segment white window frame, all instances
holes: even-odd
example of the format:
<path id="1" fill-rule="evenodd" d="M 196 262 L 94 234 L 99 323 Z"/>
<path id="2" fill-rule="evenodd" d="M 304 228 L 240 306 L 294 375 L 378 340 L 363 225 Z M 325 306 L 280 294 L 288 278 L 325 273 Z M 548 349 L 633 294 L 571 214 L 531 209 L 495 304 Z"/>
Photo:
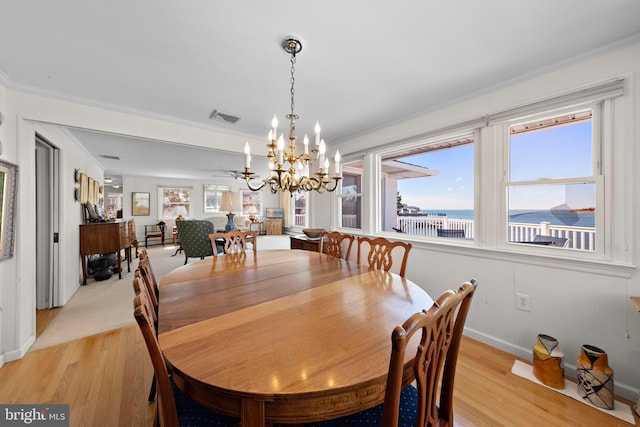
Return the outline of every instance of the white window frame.
<path id="1" fill-rule="evenodd" d="M 165 206 L 164 199 L 164 190 L 170 189 L 174 189 L 189 190 L 189 203 L 184 203 L 189 206 L 188 211 L 189 215 L 184 218 L 190 218 L 194 217 L 192 197 L 193 197 L 193 186 L 158 186 L 158 217 L 159 221 L 171 220 L 175 220 L 176 216 L 170 217 L 164 217 L 164 210 Z"/>
<path id="2" fill-rule="evenodd" d="M 504 134 L 504 173 L 501 188 L 501 213 L 501 228 L 504 232 L 500 239 L 509 247 L 514 245 L 521 246 L 526 244 L 509 241 L 509 215 L 508 196 L 509 188 L 515 187 L 550 186 L 568 184 L 594 184 L 596 189 L 595 201 L 596 205 L 595 240 L 595 251 L 583 252 L 593 254 L 599 258 L 603 258 L 605 250 L 604 246 L 605 240 L 604 223 L 603 219 L 606 215 L 606 208 L 604 204 L 604 178 L 602 174 L 601 160 L 602 150 L 602 103 L 608 101 L 603 101 L 598 103 L 583 105 L 579 107 L 565 107 L 509 120 L 501 124 L 501 130 Z M 592 174 L 588 176 L 563 178 L 541 178 L 536 180 L 510 181 L 511 169 L 510 157 L 511 137 L 509 130 L 512 126 L 524 123 L 528 123 L 586 110 L 591 110 L 592 114 L 591 121 L 591 168 Z M 531 249 L 535 251 L 555 251 L 568 249 L 549 246 L 525 246 L 524 250 Z M 570 249 L 568 250 L 575 252 L 578 250 Z"/>
<path id="3" fill-rule="evenodd" d="M 341 163 L 341 175 L 344 178 L 345 171 L 350 174 L 356 175 L 360 175 L 360 180 L 361 192 L 344 195 L 343 190 L 344 179 L 340 181 L 338 189 L 335 191 L 336 197 L 336 215 L 333 222 L 334 226 L 333 228 L 350 233 L 358 233 L 364 231 L 365 217 L 364 219 L 365 211 L 364 200 L 365 181 L 364 172 L 365 174 L 364 158 L 360 156 L 345 157 Z M 342 199 L 347 197 L 355 197 L 360 199 L 361 217 L 360 219 L 361 227 L 344 227 L 342 224 Z M 354 168 L 350 168 L 349 163 L 358 162 L 356 161 L 362 161 L 363 166 L 360 174 Z"/>
<path id="4" fill-rule="evenodd" d="M 291 227 L 296 228 L 303 228 L 308 227 L 309 221 L 309 199 L 310 193 L 305 193 L 305 211 L 304 215 L 303 224 L 296 224 L 296 214 L 295 210 L 296 210 L 295 202 L 296 192 L 290 196 L 290 208 L 291 216 L 290 221 Z"/>
<path id="5" fill-rule="evenodd" d="M 500 230 L 504 231 L 499 241 L 499 246 L 512 251 L 537 253 L 562 258 L 607 259 L 607 255 L 610 251 L 611 236 L 607 229 L 605 218 L 609 215 L 604 196 L 606 191 L 602 160 L 605 136 L 603 132 L 604 123 L 612 123 L 611 108 L 605 108 L 605 104 L 613 102 L 607 99 L 597 102 L 566 106 L 507 120 L 496 124 L 504 137 L 503 179 L 501 185 L 501 199 Z M 596 193 L 595 251 L 581 251 L 550 246 L 528 245 L 509 241 L 508 193 L 509 187 L 544 185 L 579 184 L 583 183 L 594 184 Z M 528 181 L 509 181 L 510 157 L 510 141 L 509 128 L 514 125 L 541 120 L 587 109 L 592 109 L 592 143 L 591 147 L 592 159 L 592 176 L 556 179 L 544 178 Z M 605 116 L 605 110 L 610 113 Z"/>

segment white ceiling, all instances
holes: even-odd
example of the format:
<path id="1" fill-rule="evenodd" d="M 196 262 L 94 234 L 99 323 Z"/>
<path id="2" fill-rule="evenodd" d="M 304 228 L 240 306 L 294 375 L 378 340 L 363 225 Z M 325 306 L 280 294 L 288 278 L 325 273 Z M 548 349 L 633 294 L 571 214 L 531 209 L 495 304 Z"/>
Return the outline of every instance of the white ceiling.
<path id="1" fill-rule="evenodd" d="M 602 49 L 626 45 L 640 39 L 640 0 L 539 0 L 534 2 L 458 0 L 450 2 L 417 0 L 400 1 L 364 0 L 308 2 L 291 0 L 260 0 L 232 1 L 192 0 L 188 2 L 114 0 L 110 1 L 32 0 L 3 2 L 0 12 L 0 81 L 12 89 L 43 94 L 264 140 L 273 114 L 278 113 L 282 131 L 290 101 L 290 59 L 279 44 L 289 34 L 298 35 L 304 44 L 296 65 L 296 109 L 298 134 L 311 133 L 316 119 L 321 123 L 323 138 L 330 144 L 416 115 L 596 53 Z M 179 151 L 181 146 L 155 147 L 152 151 L 169 150 L 169 156 L 158 156 L 144 173 L 140 167 L 148 158 L 147 141 L 82 131 L 69 130 L 103 166 L 108 174 L 147 175 L 194 178 L 203 170 L 209 175 L 244 166 L 241 156 L 226 157 L 224 152 L 204 166 L 191 161 L 204 158 L 201 151 Z M 209 120 L 214 109 L 242 117 L 235 125 Z M 98 156 L 108 147 L 119 152 L 122 162 L 110 162 Z M 125 158 L 135 159 L 135 171 L 124 165 Z"/>

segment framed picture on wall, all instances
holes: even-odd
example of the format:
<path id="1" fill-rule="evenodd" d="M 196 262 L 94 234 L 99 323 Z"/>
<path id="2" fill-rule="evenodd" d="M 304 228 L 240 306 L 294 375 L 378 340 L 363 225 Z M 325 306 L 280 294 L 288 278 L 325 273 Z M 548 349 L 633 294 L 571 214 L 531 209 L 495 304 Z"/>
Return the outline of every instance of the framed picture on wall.
<path id="1" fill-rule="evenodd" d="M 150 216 L 150 193 L 146 192 L 132 192 L 132 201 L 131 199 L 132 207 L 132 216 Z"/>
<path id="2" fill-rule="evenodd" d="M 262 207 L 261 200 L 262 193 L 257 191 L 242 191 L 242 215 L 261 215 L 262 211 Z"/>

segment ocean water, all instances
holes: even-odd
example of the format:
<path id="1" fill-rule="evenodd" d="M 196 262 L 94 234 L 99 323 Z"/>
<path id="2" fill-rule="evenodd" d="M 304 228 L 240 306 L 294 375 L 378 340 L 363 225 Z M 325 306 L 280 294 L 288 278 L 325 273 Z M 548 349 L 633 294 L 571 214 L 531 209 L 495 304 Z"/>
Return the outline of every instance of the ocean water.
<path id="1" fill-rule="evenodd" d="M 553 212 L 549 210 L 513 210 L 509 212 L 509 219 L 511 222 L 532 223 L 548 222 L 553 225 L 560 225 L 582 227 L 595 227 L 595 213 Z M 450 218 L 467 219 L 474 219 L 474 210 L 422 210 L 422 213 L 430 215 L 445 215 Z"/>

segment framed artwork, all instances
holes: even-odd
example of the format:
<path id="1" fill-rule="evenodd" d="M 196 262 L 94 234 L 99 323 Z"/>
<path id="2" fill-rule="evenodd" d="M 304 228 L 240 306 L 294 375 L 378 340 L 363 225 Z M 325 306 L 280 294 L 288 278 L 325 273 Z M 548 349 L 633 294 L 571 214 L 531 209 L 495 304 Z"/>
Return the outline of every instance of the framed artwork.
<path id="1" fill-rule="evenodd" d="M 88 200 L 88 176 L 80 171 L 79 178 L 79 202 L 83 204 Z"/>
<path id="2" fill-rule="evenodd" d="M 17 202 L 17 188 L 18 166 L 14 164 L 0 160 L 0 260 L 12 258 L 14 250 L 15 228 L 15 222 Z"/>
<path id="3" fill-rule="evenodd" d="M 204 184 L 204 202 L 203 204 L 205 213 L 212 213 L 219 212 L 221 204 L 222 197 L 222 193 L 231 191 L 231 187 L 228 185 L 224 185 Z"/>
<path id="4" fill-rule="evenodd" d="M 150 216 L 150 193 L 146 192 L 132 192 L 132 216 Z"/>
<path id="5" fill-rule="evenodd" d="M 261 215 L 262 211 L 262 207 L 261 200 L 262 193 L 257 191 L 242 191 L 242 215 Z"/>

